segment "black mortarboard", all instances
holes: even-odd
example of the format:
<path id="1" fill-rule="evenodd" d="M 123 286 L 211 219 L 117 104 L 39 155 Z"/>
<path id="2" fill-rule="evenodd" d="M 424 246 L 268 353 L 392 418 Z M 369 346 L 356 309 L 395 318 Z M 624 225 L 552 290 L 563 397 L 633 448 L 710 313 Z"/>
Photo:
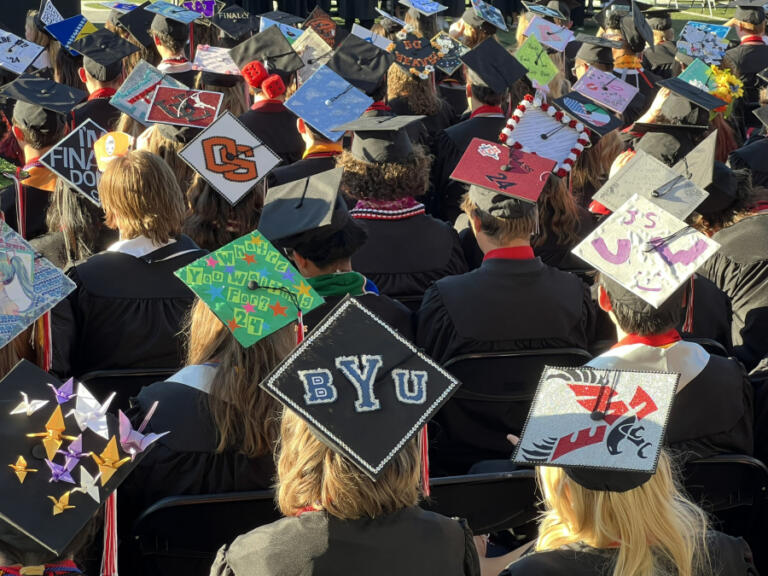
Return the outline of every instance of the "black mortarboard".
<path id="1" fill-rule="evenodd" d="M 616 0 L 609 3 L 599 12 L 594 15 L 594 20 L 604 29 L 619 29 L 621 19 L 631 13 L 631 0 Z"/>
<path id="2" fill-rule="evenodd" d="M 570 21 L 571 19 L 571 8 L 568 3 L 562 0 L 550 0 L 544 5 L 553 10 L 560 12 L 564 17 L 565 15 L 565 20 Z"/>
<path id="3" fill-rule="evenodd" d="M 57 129 L 60 124 L 66 120 L 63 115 L 68 114 L 74 106 L 86 98 L 86 93 L 66 85 L 57 83 L 51 80 L 27 75 L 22 75 L 12 82 L 0 88 L 0 95 L 17 101 L 13 114 L 14 121 L 25 128 L 45 133 Z"/>
<path id="4" fill-rule="evenodd" d="M 636 150 L 644 152 L 663 162 L 670 167 L 678 163 L 684 157 L 696 147 L 689 135 L 687 131 L 677 130 L 667 127 L 660 131 L 649 131 L 639 140 L 635 147 Z"/>
<path id="5" fill-rule="evenodd" d="M 413 155 L 413 149 L 411 141 L 405 129 L 408 125 L 425 117 L 425 116 L 390 116 L 362 117 L 354 121 L 333 128 L 334 131 L 354 131 L 354 136 L 350 151 L 352 155 L 362 161 L 374 163 L 405 162 Z"/>
<path id="6" fill-rule="evenodd" d="M 304 18 L 278 10 L 274 10 L 265 13 L 259 14 L 259 18 L 264 18 L 280 23 L 295 27 L 304 22 Z"/>
<path id="7" fill-rule="evenodd" d="M 581 45 L 576 53 L 575 58 L 582 60 L 589 64 L 599 64 L 611 67 L 613 66 L 613 58 L 612 47 L 607 46 L 601 42 L 595 42 L 591 39 L 597 37 L 589 37 L 581 40 Z M 597 40 L 603 40 L 601 37 Z"/>
<path id="8" fill-rule="evenodd" d="M 162 15 L 158 13 L 154 15 L 151 23 L 150 30 L 160 34 L 167 34 L 176 41 L 185 43 L 188 39 L 189 33 L 189 25 L 183 22 Z"/>
<path id="9" fill-rule="evenodd" d="M 705 216 L 720 214 L 735 205 L 742 199 L 743 192 L 739 188 L 739 180 L 736 174 L 733 170 L 721 162 L 715 162 L 713 167 L 712 182 L 706 187 L 706 191 L 709 192 L 709 196 L 696 208 L 696 212 Z"/>
<path id="10" fill-rule="evenodd" d="M 374 480 L 398 453 L 423 427 L 458 387 L 459 382 L 355 299 L 346 296 L 289 356 L 259 385 L 306 422 L 317 436 L 333 450 L 347 458 Z"/>
<path id="11" fill-rule="evenodd" d="M 241 7 L 233 4 L 222 9 L 216 13 L 210 20 L 212 24 L 232 39 L 237 41 L 250 32 L 253 27 L 250 13 L 245 10 Z"/>
<path id="12" fill-rule="evenodd" d="M 764 82 L 768 83 L 768 68 L 764 68 L 764 69 L 757 73 L 757 77 Z"/>
<path id="13" fill-rule="evenodd" d="M 305 232 L 322 228 L 330 232 L 342 229 L 348 220 L 349 216 L 344 198 L 339 192 L 343 172 L 343 168 L 336 168 L 278 186 L 269 188 L 265 198 L 258 229 L 269 241 L 285 246 L 290 244 L 290 240 Z"/>
<path id="14" fill-rule="evenodd" d="M 715 129 L 692 150 L 686 151 L 687 145 L 681 146 L 684 156 L 677 163 L 673 164 L 673 170 L 681 174 L 700 188 L 706 189 L 712 183 L 713 177 L 713 166 L 715 162 L 717 143 L 717 130 Z M 692 136 L 689 131 L 688 136 Z"/>
<path id="15" fill-rule="evenodd" d="M 658 85 L 666 88 L 690 102 L 708 111 L 711 111 L 722 106 L 726 106 L 726 102 L 676 77 L 658 81 Z"/>
<path id="16" fill-rule="evenodd" d="M 286 85 L 289 83 L 291 74 L 303 67 L 303 62 L 292 48 L 288 41 L 283 35 L 278 26 L 272 26 L 240 43 L 229 51 L 231 57 L 241 70 L 252 61 L 258 61 L 264 64 L 268 72 L 278 74 Z"/>
<path id="17" fill-rule="evenodd" d="M 116 79 L 123 71 L 123 58 L 139 51 L 138 47 L 106 29 L 101 29 L 73 43 L 71 47 L 83 55 L 83 68 L 95 79 L 102 82 L 108 82 Z"/>
<path id="18" fill-rule="evenodd" d="M 528 72 L 525 67 L 497 41 L 492 37 L 485 40 L 460 58 L 469 71 L 470 84 L 487 87 L 497 94 L 503 94 Z"/>
<path id="19" fill-rule="evenodd" d="M 226 88 L 235 86 L 243 82 L 243 76 L 236 74 L 225 74 L 204 70 L 201 73 L 201 84 L 204 86 L 209 86 Z"/>
<path id="20" fill-rule="evenodd" d="M 764 127 L 768 128 L 768 106 L 763 106 L 756 109 L 751 112 L 760 120 Z"/>
<path id="21" fill-rule="evenodd" d="M 739 0 L 728 5 L 728 7 L 733 7 L 735 10 L 732 19 L 724 25 L 729 26 L 735 20 L 755 25 L 763 23 L 766 19 L 764 7 L 765 2 L 761 0 Z"/>
<path id="22" fill-rule="evenodd" d="M 528 11 L 536 15 L 546 18 L 555 18 L 563 20 L 569 20 L 570 18 L 560 10 L 560 5 L 561 3 L 556 0 L 544 3 L 522 1 L 522 6 Z"/>
<path id="23" fill-rule="evenodd" d="M 621 41 L 611 40 L 607 38 L 588 35 L 579 32 L 575 37 L 575 41 L 608 48 L 614 48 L 619 49 L 623 47 L 623 43 Z"/>
<path id="24" fill-rule="evenodd" d="M 515 463 L 562 467 L 571 479 L 585 488 L 598 491 L 623 492 L 640 486 L 649 480 L 655 472 L 663 445 L 665 430 L 680 374 L 652 372 L 605 370 L 587 367 L 571 368 L 545 366 L 513 459 Z M 644 404 L 644 410 L 633 410 L 629 407 L 642 396 Z M 589 432 L 589 441 L 576 441 L 585 431 Z"/>
<path id="25" fill-rule="evenodd" d="M 121 16 L 117 20 L 119 25 L 126 29 L 131 36 L 142 46 L 149 47 L 155 45 L 152 36 L 149 32 L 152 25 L 155 14 L 143 9 L 151 2 L 146 2 Z"/>
<path id="26" fill-rule="evenodd" d="M 680 8 L 674 8 L 670 6 L 640 5 L 641 9 L 645 15 L 649 25 L 653 30 L 664 31 L 672 28 L 672 21 L 671 14 L 680 12 Z"/>
<path id="27" fill-rule="evenodd" d="M 653 32 L 637 4 L 633 2 L 631 14 L 623 17 L 620 22 L 620 28 L 622 36 L 632 51 L 638 53 L 643 51 L 646 44 L 653 47 L 654 43 Z"/>
<path id="28" fill-rule="evenodd" d="M 190 126 L 185 126 L 159 123 L 154 125 L 154 129 L 158 131 L 163 136 L 180 144 L 187 144 L 199 134 L 203 129 L 198 127 Z"/>
<path id="29" fill-rule="evenodd" d="M 390 66 L 394 61 L 394 55 L 350 33 L 338 46 L 327 63 L 328 67 L 351 84 L 361 91 L 369 95 L 375 92 L 386 75 Z"/>

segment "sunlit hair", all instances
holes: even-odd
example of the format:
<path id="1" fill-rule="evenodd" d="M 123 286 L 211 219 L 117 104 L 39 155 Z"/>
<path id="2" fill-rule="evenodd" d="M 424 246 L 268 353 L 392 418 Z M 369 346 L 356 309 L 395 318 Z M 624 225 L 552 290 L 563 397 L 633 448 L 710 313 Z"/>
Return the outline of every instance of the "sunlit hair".
<path id="1" fill-rule="evenodd" d="M 726 163 L 731 153 L 739 147 L 736 137 L 735 131 L 728 121 L 725 120 L 722 114 L 718 113 L 709 121 L 712 128 L 717 130 L 716 142 L 715 159 L 720 162 Z"/>
<path id="2" fill-rule="evenodd" d="M 218 192 L 214 189 L 199 174 L 195 177 L 187 195 L 187 203 L 189 207 L 182 231 L 194 240 L 199 247 L 213 251 L 257 228 L 263 206 L 264 188 L 263 181 L 254 186 L 237 204 L 232 205 Z"/>
<path id="3" fill-rule="evenodd" d="M 449 31 L 450 35 L 464 44 L 471 49 L 475 47 L 488 38 L 493 37 L 496 32 L 496 27 L 487 22 L 483 21 L 480 27 L 476 28 L 462 19 L 460 19 L 452 24 Z"/>
<path id="4" fill-rule="evenodd" d="M 82 56 L 73 56 L 57 42 L 54 40 L 52 50 L 53 54 L 51 61 L 54 74 L 54 81 L 82 91 L 87 93 L 87 88 L 80 78 L 78 73 L 79 69 L 82 65 Z"/>
<path id="5" fill-rule="evenodd" d="M 440 100 L 433 87 L 431 78 L 422 79 L 397 64 L 392 64 L 389 69 L 387 76 L 387 99 L 390 103 L 396 100 L 405 101 L 409 114 L 430 116 L 439 113 L 441 106 Z"/>
<path id="6" fill-rule="evenodd" d="M 412 32 L 428 40 L 434 37 L 439 31 L 437 20 L 437 15 L 426 15 L 421 13 L 411 6 L 407 11 L 403 19 L 407 26 L 412 26 Z"/>
<path id="7" fill-rule="evenodd" d="M 421 460 L 417 440 L 412 438 L 385 467 L 376 481 L 372 480 L 351 461 L 331 449 L 316 436 L 302 419 L 286 407 L 283 411 L 277 463 L 277 501 L 280 511 L 286 516 L 294 516 L 309 505 L 326 510 L 328 514 L 340 519 L 377 518 L 417 504 L 421 496 L 420 473 Z"/>
<path id="8" fill-rule="evenodd" d="M 187 145 L 172 138 L 167 138 L 156 123 L 150 131 L 143 149 L 156 155 L 163 159 L 174 175 L 179 186 L 184 193 L 189 189 L 196 174 L 194 169 L 181 159 L 179 152 Z"/>
<path id="9" fill-rule="evenodd" d="M 228 329 L 201 300 L 197 300 L 191 311 L 186 331 L 187 339 L 187 365 L 201 365 L 208 362 L 218 362 L 218 368 L 211 384 L 212 393 L 207 395 L 209 406 L 217 431 L 217 452 L 236 451 L 250 458 L 262 456 L 272 451 L 278 438 L 280 405 L 274 398 L 257 386 L 290 352 L 296 343 L 295 324 L 290 324 L 264 338 L 247 348 L 240 345 Z"/>
<path id="10" fill-rule="evenodd" d="M 578 209 L 575 200 L 569 191 L 565 180 L 552 174 L 545 185 L 537 203 L 539 207 L 540 223 L 540 232 L 532 245 L 541 247 L 547 240 L 550 233 L 554 234 L 558 244 L 568 246 L 575 246 L 580 240 L 578 233 L 579 225 Z"/>
<path id="11" fill-rule="evenodd" d="M 106 225 L 120 230 L 122 239 L 128 239 L 143 236 L 148 238 L 156 244 L 163 244 L 179 236 L 184 217 L 185 209 L 184 197 L 170 169 L 160 157 L 145 151 L 130 151 L 126 155 L 116 158 L 110 162 L 99 183 L 99 194 L 106 216 Z"/>
<path id="12" fill-rule="evenodd" d="M 337 159 L 337 167 L 344 168 L 341 185 L 343 192 L 356 199 L 387 200 L 393 200 L 424 195 L 427 191 L 430 168 L 433 158 L 423 146 L 414 145 L 413 153 L 407 162 L 395 162 L 381 163 L 367 162 L 360 160 L 346 150 Z"/>
<path id="13" fill-rule="evenodd" d="M 657 473 L 645 484 L 624 493 L 588 490 L 570 479 L 562 468 L 540 466 L 536 471 L 543 496 L 544 511 L 535 548 L 539 551 L 556 550 L 566 545 L 580 543 L 599 549 L 607 549 L 619 542 L 612 576 L 652 576 L 658 574 L 674 574 L 681 576 L 710 573 L 706 543 L 707 519 L 703 511 L 684 496 L 673 473 L 668 455 L 661 451 Z"/>
<path id="14" fill-rule="evenodd" d="M 654 44 L 659 44 L 666 41 L 674 41 L 674 36 L 675 34 L 674 29 L 670 28 L 665 30 L 657 30 L 653 29 L 652 32 L 653 32 Z"/>
<path id="15" fill-rule="evenodd" d="M 733 19 L 733 22 L 740 28 L 749 32 L 753 34 L 760 35 L 764 35 L 765 33 L 766 25 L 765 21 L 758 24 L 754 24 L 747 22 L 739 20 Z"/>
<path id="16" fill-rule="evenodd" d="M 239 117 L 249 110 L 249 107 L 246 94 L 247 85 L 243 82 L 238 82 L 233 86 L 206 85 L 202 83 L 203 73 L 201 72 L 196 76 L 195 83 L 195 88 L 205 90 L 222 93 L 223 96 L 220 108 L 221 112 L 227 111 L 231 112 L 234 116 Z"/>
<path id="17" fill-rule="evenodd" d="M 591 196 L 587 197 L 586 193 L 590 187 L 593 194 L 607 181 L 612 163 L 625 148 L 617 130 L 613 130 L 596 141 L 590 147 L 583 150 L 572 169 L 570 178 L 574 199 L 579 203 L 586 206 L 591 201 Z"/>
<path id="18" fill-rule="evenodd" d="M 518 17 L 517 27 L 515 33 L 516 46 L 521 46 L 527 38 L 524 33 L 530 24 L 530 20 L 528 18 L 528 11 L 523 10 Z"/>
<path id="19" fill-rule="evenodd" d="M 138 63 L 139 61 L 143 60 L 155 67 L 160 61 L 160 56 L 154 46 L 144 46 L 134 38 L 126 28 L 120 25 L 115 26 L 108 19 L 104 27 L 106 28 L 130 43 L 139 48 L 139 51 L 128 56 L 123 59 L 123 68 L 125 78 L 129 75 Z"/>
<path id="20" fill-rule="evenodd" d="M 469 193 L 465 193 L 462 200 L 461 209 L 471 218 L 476 217 L 480 223 L 480 227 L 484 234 L 499 244 L 503 244 L 522 239 L 528 240 L 536 231 L 538 224 L 538 210 L 534 207 L 523 217 L 511 219 L 498 218 L 485 211 L 481 210 L 470 197 Z"/>
<path id="21" fill-rule="evenodd" d="M 121 113 L 115 128 L 115 131 L 126 133 L 135 138 L 141 135 L 147 128 L 137 120 L 125 113 Z"/>
<path id="22" fill-rule="evenodd" d="M 65 182 L 62 178 L 58 178 L 46 216 L 46 222 L 49 232 L 60 231 L 64 234 L 66 254 L 69 262 L 75 262 L 86 259 L 100 250 L 99 241 L 104 225 L 104 213 L 102 209 L 91 202 Z"/>
<path id="23" fill-rule="evenodd" d="M 40 46 L 44 47 L 48 55 L 51 66 L 53 65 L 56 47 L 54 45 L 55 43 L 47 33 L 37 27 L 37 23 L 39 16 L 39 10 L 29 10 L 26 15 L 25 32 L 26 39 Z"/>
<path id="24" fill-rule="evenodd" d="M 565 68 L 565 58 L 564 54 L 559 52 L 548 55 L 559 71 L 548 84 L 549 92 L 549 97 L 554 98 L 559 98 L 570 92 L 570 84 L 563 71 Z"/>

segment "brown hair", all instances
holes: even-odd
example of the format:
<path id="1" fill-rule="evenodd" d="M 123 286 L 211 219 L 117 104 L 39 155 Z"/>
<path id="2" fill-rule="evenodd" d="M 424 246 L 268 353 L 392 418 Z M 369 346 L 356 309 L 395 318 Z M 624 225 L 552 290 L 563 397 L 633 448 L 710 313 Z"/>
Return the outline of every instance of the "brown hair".
<path id="1" fill-rule="evenodd" d="M 397 64 L 393 64 L 389 68 L 387 76 L 387 99 L 390 103 L 395 100 L 401 100 L 406 102 L 410 114 L 431 116 L 436 114 L 440 111 L 441 103 L 433 87 L 431 78 L 422 79 Z"/>
<path id="2" fill-rule="evenodd" d="M 532 209 L 523 217 L 511 219 L 498 218 L 480 209 L 470 197 L 469 193 L 465 193 L 462 200 L 461 208 L 470 218 L 475 217 L 479 219 L 481 230 L 498 244 L 505 244 L 514 240 L 529 239 L 534 233 L 538 224 L 538 211 Z"/>
<path id="3" fill-rule="evenodd" d="M 196 76 L 195 83 L 195 88 L 202 90 L 207 90 L 222 93 L 223 96 L 220 108 L 221 114 L 225 111 L 231 112 L 234 116 L 239 117 L 246 113 L 249 109 L 246 93 L 247 85 L 243 82 L 238 82 L 233 86 L 206 85 L 202 83 L 203 73 L 201 72 Z"/>
<path id="4" fill-rule="evenodd" d="M 289 354 L 295 343 L 295 323 L 290 324 L 264 338 L 247 348 L 240 345 L 229 331 L 204 302 L 198 300 L 191 311 L 187 328 L 187 365 L 198 365 L 213 361 L 218 362 L 218 368 L 212 382 L 213 393 L 208 395 L 209 406 L 218 434 L 217 451 L 236 450 L 250 458 L 261 456 L 271 452 L 277 440 L 279 431 L 279 403 L 257 385 Z"/>
<path id="5" fill-rule="evenodd" d="M 727 122 L 721 114 L 718 112 L 710 122 L 710 125 L 717 130 L 715 159 L 720 162 L 726 163 L 731 153 L 739 147 L 736 139 L 735 132 L 731 125 Z"/>
<path id="6" fill-rule="evenodd" d="M 179 186 L 185 194 L 191 185 L 196 173 L 194 169 L 181 159 L 179 153 L 187 144 L 164 136 L 159 126 L 155 124 L 150 131 L 143 149 L 156 155 L 163 159 L 174 175 Z"/>
<path id="7" fill-rule="evenodd" d="M 551 174 L 537 202 L 540 216 L 540 230 L 539 234 L 534 242 L 534 246 L 541 246 L 547 241 L 549 231 L 554 233 L 559 244 L 569 246 L 575 246 L 580 240 L 578 233 L 580 225 L 577 206 L 566 185 L 565 180 Z"/>
<path id="8" fill-rule="evenodd" d="M 341 186 L 344 192 L 356 199 L 387 200 L 394 200 L 410 197 L 421 196 L 427 192 L 430 169 L 433 158 L 422 146 L 414 145 L 413 154 L 407 162 L 401 163 L 371 163 L 360 160 L 352 155 L 349 151 L 345 151 L 337 159 L 337 167 L 344 168 Z"/>
<path id="9" fill-rule="evenodd" d="M 570 175 L 574 199 L 582 205 L 586 206 L 591 201 L 591 196 L 587 196 L 588 189 L 592 187 L 592 194 L 596 191 L 607 181 L 611 165 L 617 156 L 625 149 L 617 130 L 613 130 L 596 141 L 592 146 L 584 149 L 574 165 Z"/>
<path id="10" fill-rule="evenodd" d="M 123 112 L 120 116 L 115 128 L 115 131 L 126 133 L 135 138 L 141 135 L 146 128 L 143 124 L 129 115 Z"/>
<path id="11" fill-rule="evenodd" d="M 105 171 L 99 184 L 99 193 L 106 216 L 106 224 L 112 228 L 118 228 L 125 239 L 144 236 L 157 244 L 163 244 L 176 237 L 180 234 L 185 212 L 184 197 L 170 169 L 160 157 L 146 151 L 130 151 L 125 155 L 112 160 Z"/>
<path id="12" fill-rule="evenodd" d="M 39 10 L 28 10 L 27 12 L 25 24 L 25 37 L 26 35 L 26 30 L 30 28 L 32 32 L 31 37 L 26 39 L 40 46 L 43 46 L 48 56 L 50 65 L 52 66 L 54 61 L 56 47 L 54 45 L 55 43 L 48 34 L 39 28 L 37 24 L 39 19 Z"/>
<path id="13" fill-rule="evenodd" d="M 139 48 L 139 51 L 128 56 L 123 59 L 123 64 L 124 76 L 127 77 L 132 71 L 139 61 L 144 60 L 155 67 L 160 62 L 160 56 L 156 49 L 152 46 L 148 47 L 143 45 L 135 39 L 125 27 L 121 25 L 116 26 L 108 19 L 104 26 L 106 28 L 125 40 Z"/>
<path id="14" fill-rule="evenodd" d="M 372 480 L 350 460 L 332 450 L 315 435 L 304 421 L 289 409 L 284 409 L 278 451 L 277 474 L 277 503 L 284 516 L 294 516 L 305 507 L 312 506 L 324 509 L 328 514 L 341 519 L 352 519 L 364 517 L 377 518 L 417 504 L 421 496 L 420 477 L 421 460 L 417 440 L 412 438 L 385 467 L 376 481 Z"/>
<path id="15" fill-rule="evenodd" d="M 57 82 L 85 92 L 87 92 L 87 88 L 80 78 L 78 71 L 82 64 L 82 56 L 73 56 L 57 42 L 52 42 L 54 55 L 51 59 L 52 66 L 54 73 L 54 80 Z"/>

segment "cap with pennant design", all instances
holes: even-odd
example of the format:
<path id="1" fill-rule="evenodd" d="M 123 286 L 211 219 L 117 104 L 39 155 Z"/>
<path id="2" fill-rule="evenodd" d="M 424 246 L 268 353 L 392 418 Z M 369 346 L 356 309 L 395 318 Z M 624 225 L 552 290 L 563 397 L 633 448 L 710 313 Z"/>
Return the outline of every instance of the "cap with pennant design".
<path id="1" fill-rule="evenodd" d="M 350 33 L 336 49 L 328 62 L 327 66 L 359 90 L 369 95 L 373 93 L 379 87 L 386 76 L 389 68 L 396 58 L 393 54 L 374 45 Z"/>
<path id="2" fill-rule="evenodd" d="M 650 479 L 656 471 L 674 396 L 680 376 L 672 373 L 607 370 L 584 367 L 575 368 L 545 366 L 512 461 L 520 464 L 563 467 L 571 480 L 592 491 L 623 492 L 639 487 Z"/>
<path id="3" fill-rule="evenodd" d="M 577 92 L 570 92 L 561 98 L 553 100 L 553 103 L 561 110 L 584 123 L 595 136 L 601 137 L 622 126 L 622 120 L 607 109 L 600 106 Z"/>
<path id="4" fill-rule="evenodd" d="M 151 47 L 155 44 L 152 35 L 149 33 L 155 14 L 143 9 L 151 3 L 147 1 L 130 11 L 117 18 L 118 24 L 127 31 L 134 40 L 140 45 L 146 47 Z"/>
<path id="5" fill-rule="evenodd" d="M 74 106 L 86 98 L 87 93 L 47 79 L 27 75 L 23 75 L 0 88 L 0 96 L 16 100 L 13 116 L 15 122 L 27 129 L 39 131 L 44 133 L 56 130 L 62 121 L 66 121 L 65 115 L 69 113 Z"/>
<path id="6" fill-rule="evenodd" d="M 83 55 L 83 68 L 95 79 L 102 82 L 107 82 L 117 79 L 123 72 L 123 59 L 140 50 L 139 48 L 130 42 L 121 38 L 108 30 L 102 29 L 91 34 L 73 43 L 71 47 Z"/>
<path id="7" fill-rule="evenodd" d="M 70 18 L 65 19 L 46 26 L 46 31 L 57 40 L 70 54 L 74 54 L 70 47 L 72 43 L 81 38 L 96 31 L 98 29 L 82 15 L 77 15 Z"/>
<path id="8" fill-rule="evenodd" d="M 307 423 L 318 437 L 333 450 L 348 459 L 371 478 L 375 480 L 398 453 L 419 431 L 459 386 L 458 381 L 356 300 L 347 295 L 306 338 L 260 385 L 265 390 Z"/>
<path id="9" fill-rule="evenodd" d="M 526 74 L 526 68 L 494 38 L 488 38 L 467 53 L 461 56 L 461 60 L 466 66 L 469 72 L 469 80 L 472 85 L 487 87 L 497 94 L 503 94 Z"/>
<path id="10" fill-rule="evenodd" d="M 290 80 L 290 76 L 303 66 L 303 62 L 280 31 L 277 26 L 273 26 L 247 39 L 230 50 L 229 54 L 240 69 L 244 70 L 248 64 L 255 61 L 263 64 L 269 74 L 278 74 L 286 85 Z"/>
<path id="11" fill-rule="evenodd" d="M 362 161 L 372 163 L 379 163 L 406 162 L 413 154 L 413 146 L 405 128 L 414 122 L 424 119 L 425 116 L 414 115 L 390 116 L 363 117 L 348 123 L 334 127 L 333 130 L 342 132 L 349 131 L 355 132 L 349 152 L 356 158 Z"/>
<path id="12" fill-rule="evenodd" d="M 324 302 L 292 265 L 259 231 L 254 231 L 238 239 L 176 271 L 175 275 L 195 293 L 227 327 L 237 341 L 244 347 L 249 347 L 267 336 L 300 319 L 301 315 L 314 309 Z"/>

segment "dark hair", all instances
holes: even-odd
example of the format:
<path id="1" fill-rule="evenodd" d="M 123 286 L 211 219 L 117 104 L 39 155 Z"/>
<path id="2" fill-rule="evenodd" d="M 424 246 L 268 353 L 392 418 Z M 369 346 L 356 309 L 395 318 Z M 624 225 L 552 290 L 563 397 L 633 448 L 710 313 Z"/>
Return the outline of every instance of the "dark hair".
<path id="1" fill-rule="evenodd" d="M 153 30 L 150 32 L 158 39 L 160 44 L 174 54 L 180 53 L 184 48 L 186 44 L 186 40 L 179 40 L 167 33 Z"/>
<path id="2" fill-rule="evenodd" d="M 319 268 L 323 268 L 343 259 L 349 258 L 364 245 L 368 237 L 366 230 L 350 217 L 342 229 L 329 233 L 321 228 L 308 231 L 291 238 L 279 242 L 279 244 L 296 252 Z"/>
<path id="3" fill-rule="evenodd" d="M 87 88 L 80 78 L 78 73 L 79 69 L 82 65 L 82 56 L 73 56 L 57 42 L 55 50 L 55 57 L 53 60 L 54 80 L 60 83 L 82 91 L 87 91 Z"/>
<path id="4" fill-rule="evenodd" d="M 471 89 L 472 97 L 484 105 L 493 106 L 502 106 L 502 103 L 508 98 L 508 93 L 500 94 L 488 87 L 474 84 L 471 84 Z"/>
<path id="5" fill-rule="evenodd" d="M 336 166 L 344 168 L 342 179 L 342 190 L 348 195 L 356 199 L 389 200 L 397 200 L 409 197 L 416 197 L 424 195 L 427 191 L 430 169 L 433 158 L 424 146 L 414 145 L 412 154 L 406 162 L 368 162 L 358 159 L 348 151 L 343 152 L 336 160 Z"/>
<path id="6" fill-rule="evenodd" d="M 388 75 L 384 74 L 376 88 L 375 88 L 367 95 L 370 97 L 376 102 L 382 101 L 386 99 L 388 88 L 388 83 L 387 81 Z"/>
<path id="7" fill-rule="evenodd" d="M 65 120 L 61 115 L 56 115 L 60 117 L 56 121 L 57 125 L 55 130 L 44 132 L 25 127 L 13 120 L 13 125 L 20 129 L 24 137 L 24 142 L 36 150 L 41 150 L 45 148 L 53 146 L 63 138 L 67 130 L 67 125 Z"/>
<path id="8" fill-rule="evenodd" d="M 646 336 L 661 334 L 679 325 L 683 316 L 683 305 L 687 284 L 681 287 L 657 308 L 645 303 L 641 299 L 625 289 L 606 276 L 599 274 L 598 279 L 600 284 L 605 289 L 618 325 L 625 333 Z M 621 293 L 621 299 L 616 298 L 617 293 Z"/>

